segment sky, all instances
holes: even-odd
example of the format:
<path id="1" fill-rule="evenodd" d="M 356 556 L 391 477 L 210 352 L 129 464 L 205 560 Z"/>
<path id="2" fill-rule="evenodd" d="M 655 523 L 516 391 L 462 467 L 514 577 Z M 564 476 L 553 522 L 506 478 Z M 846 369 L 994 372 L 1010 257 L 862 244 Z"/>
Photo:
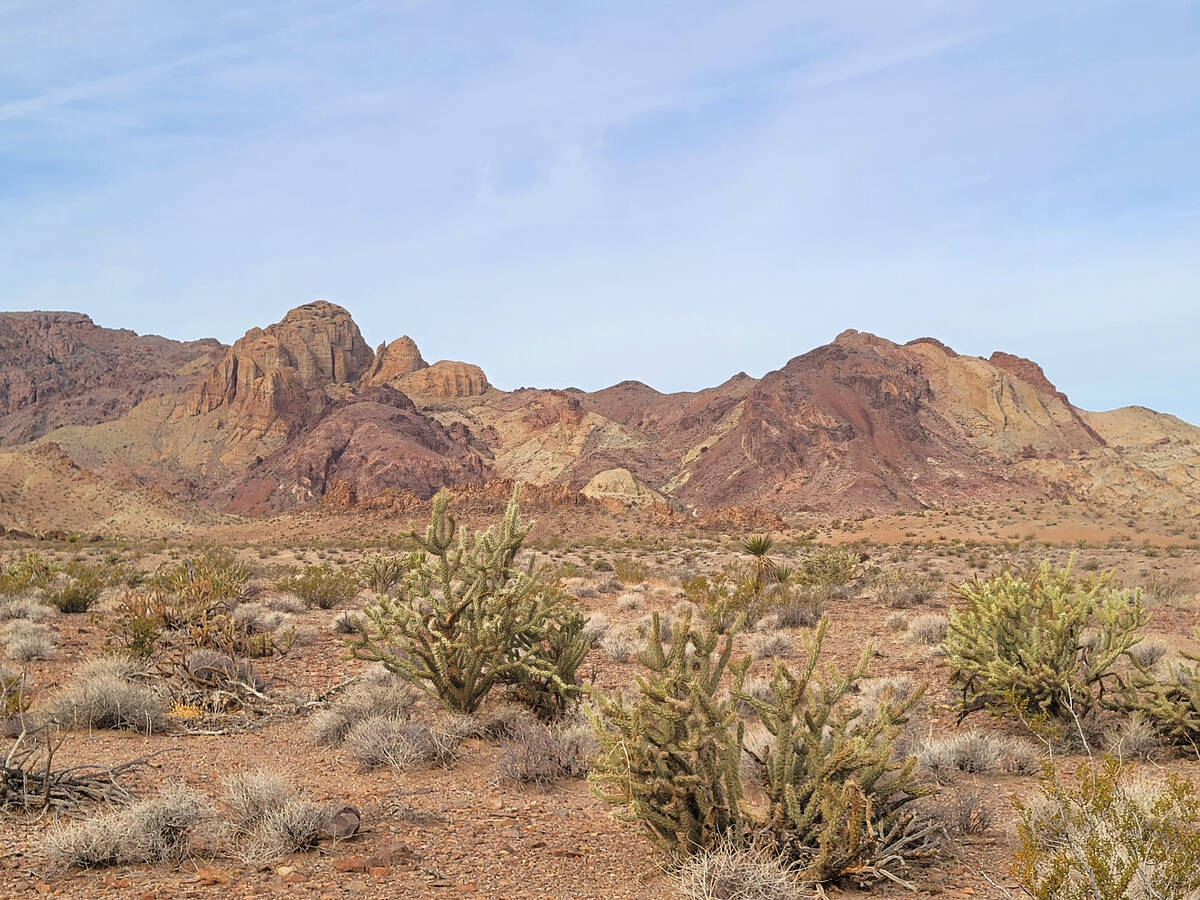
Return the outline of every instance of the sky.
<path id="1" fill-rule="evenodd" d="M 345 305 L 372 345 L 408 333 L 428 358 L 476 362 L 495 385 L 599 388 L 632 377 L 665 391 L 711 386 L 742 370 L 757 376 L 853 327 L 900 341 L 931 335 L 968 354 L 1005 350 L 1038 360 L 1059 388 L 1085 409 L 1139 404 L 1200 421 L 1200 2 L 1137 2 L 858 2 L 623 2 L 392 2 L 341 0 L 0 0 L 0 308 L 82 310 L 99 324 L 176 337 L 234 339 L 317 297 Z"/>

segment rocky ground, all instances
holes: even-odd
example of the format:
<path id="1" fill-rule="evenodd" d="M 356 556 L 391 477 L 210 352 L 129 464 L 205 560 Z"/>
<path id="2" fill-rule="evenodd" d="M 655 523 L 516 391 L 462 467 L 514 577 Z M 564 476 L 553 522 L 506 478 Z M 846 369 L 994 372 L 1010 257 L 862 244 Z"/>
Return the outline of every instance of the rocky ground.
<path id="1" fill-rule="evenodd" d="M 317 746 L 310 737 L 310 720 L 332 689 L 363 673 L 366 664 L 347 657 L 344 641 L 330 626 L 339 609 L 292 612 L 300 638 L 287 654 L 255 662 L 268 682 L 263 699 L 227 715 L 173 721 L 167 730 L 150 736 L 102 730 L 70 732 L 55 763 L 112 763 L 156 753 L 151 766 L 128 783 L 136 796 L 148 795 L 161 783 L 180 782 L 214 795 L 230 772 L 266 770 L 280 773 L 318 803 L 353 804 L 361 813 L 362 831 L 356 837 L 264 863 L 241 861 L 236 846 L 213 846 L 175 866 L 142 866 L 63 872 L 48 867 L 41 842 L 60 823 L 8 813 L 0 826 L 0 894 L 84 897 L 341 896 L 392 897 L 668 898 L 680 896 L 676 883 L 637 826 L 617 820 L 581 778 L 566 778 L 544 789 L 517 784 L 503 774 L 504 741 L 471 737 L 447 764 L 362 770 L 342 747 Z M 1020 726 L 978 714 L 958 726 L 942 658 L 908 629 L 916 617 L 943 614 L 954 601 L 953 586 L 967 577 L 1045 558 L 1094 570 L 1114 569 L 1123 584 L 1142 587 L 1153 615 L 1150 630 L 1171 647 L 1188 647 L 1200 600 L 1200 545 L 1186 520 L 1134 521 L 1102 511 L 1050 505 L 838 523 L 777 534 L 780 562 L 800 560 L 811 542 L 854 542 L 869 568 L 925 574 L 937 588 L 916 607 L 893 610 L 867 578 L 828 605 L 831 627 L 822 658 L 844 669 L 855 662 L 867 641 L 874 645 L 871 676 L 908 676 L 928 686 L 908 740 L 953 734 L 976 728 L 1018 741 L 1029 741 Z M 541 561 L 557 568 L 583 607 L 608 619 L 610 635 L 633 630 L 650 611 L 668 612 L 682 599 L 684 580 L 737 561 L 736 535 L 611 535 L 579 542 L 543 524 L 532 542 Z M 1012 885 L 1008 872 L 1016 839 L 1009 795 L 1030 795 L 1037 779 L 994 772 L 945 774 L 933 805 L 951 824 L 970 817 L 970 833 L 952 829 L 942 858 L 909 874 L 920 894 L 1003 896 L 993 884 Z M 272 566 L 319 563 L 348 567 L 387 542 L 387 532 L 364 533 L 361 526 L 354 540 L 333 527 L 321 538 L 212 526 L 256 572 L 254 602 L 282 602 L 271 577 Z M 81 662 L 104 653 L 118 596 L 111 588 L 93 613 L 49 617 L 56 655 L 26 664 L 35 710 L 71 681 Z M 147 573 L 190 552 L 189 546 L 161 541 L 44 542 L 10 538 L 0 542 L 0 562 L 8 564 L 32 549 L 57 559 L 117 559 Z M 592 650 L 580 672 L 599 691 L 629 687 L 638 668 L 601 645 Z M 794 658 L 812 631 L 802 628 L 778 630 L 783 642 L 751 671 L 764 674 L 776 657 Z M 750 632 L 737 638 L 738 653 L 754 653 L 764 635 Z M 1195 774 L 1195 762 L 1163 758 L 1155 765 Z M 899 886 L 883 885 L 872 895 L 907 896 Z M 1079 757 L 1064 755 L 1055 762 L 1070 767 Z M 369 600 L 365 591 L 348 608 Z"/>

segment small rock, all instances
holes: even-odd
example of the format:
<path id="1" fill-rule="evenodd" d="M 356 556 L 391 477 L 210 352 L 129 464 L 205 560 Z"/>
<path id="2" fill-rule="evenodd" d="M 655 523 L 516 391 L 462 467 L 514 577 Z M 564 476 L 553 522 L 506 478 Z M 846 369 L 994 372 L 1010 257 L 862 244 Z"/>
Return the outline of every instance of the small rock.
<path id="1" fill-rule="evenodd" d="M 323 836 L 336 840 L 347 839 L 357 834 L 361 826 L 361 815 L 355 807 L 350 805 L 342 805 L 328 808 L 323 818 L 321 828 Z"/>

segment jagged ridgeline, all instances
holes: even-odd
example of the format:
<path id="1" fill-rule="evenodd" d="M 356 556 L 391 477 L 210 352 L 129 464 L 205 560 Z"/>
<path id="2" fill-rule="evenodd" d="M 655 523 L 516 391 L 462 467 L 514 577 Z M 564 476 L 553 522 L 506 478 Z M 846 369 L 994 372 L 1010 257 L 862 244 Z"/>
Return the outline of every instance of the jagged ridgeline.
<path id="1" fill-rule="evenodd" d="M 466 492 L 508 482 L 524 482 L 570 502 L 649 509 L 684 522 L 721 509 L 762 509 L 782 515 L 807 509 L 849 515 L 1032 498 L 1103 499 L 1156 512 L 1196 510 L 1197 483 L 1186 474 L 1200 463 L 1200 428 L 1139 407 L 1094 414 L 1074 407 L 1032 361 L 998 352 L 986 359 L 959 355 L 931 338 L 902 345 L 852 330 L 756 379 L 740 373 L 714 388 L 669 395 L 629 380 L 599 391 L 496 388 L 478 366 L 456 361 L 427 362 L 409 336 L 370 348 L 347 310 L 322 300 L 297 307 L 275 324 L 252 329 L 230 347 L 211 340 L 183 342 L 100 327 L 75 313 L 0 313 L 0 482 L 7 528 L 46 527 L 52 513 L 34 508 L 32 485 L 68 473 L 82 494 L 96 497 L 97 516 L 119 519 L 141 490 L 160 515 L 197 518 L 226 512 L 260 515 L 311 505 L 419 504 L 448 486 Z"/>

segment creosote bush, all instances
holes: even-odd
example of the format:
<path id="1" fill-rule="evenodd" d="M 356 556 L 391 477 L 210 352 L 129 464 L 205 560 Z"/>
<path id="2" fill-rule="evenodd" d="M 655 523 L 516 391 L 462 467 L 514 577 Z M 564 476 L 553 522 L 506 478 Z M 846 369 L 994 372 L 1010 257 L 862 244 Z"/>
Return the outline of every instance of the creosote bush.
<path id="1" fill-rule="evenodd" d="M 1160 786 L 1134 782 L 1119 762 L 1110 758 L 1097 765 L 1083 763 L 1076 772 L 1073 785 L 1062 782 L 1048 766 L 1042 780 L 1042 797 L 1033 803 L 1014 801 L 1021 820 L 1018 826 L 1020 844 L 1014 873 L 1025 894 L 1038 900 L 1131 900 L 1137 898 L 1180 900 L 1200 888 L 1200 800 L 1193 782 L 1170 774 Z"/>
<path id="2" fill-rule="evenodd" d="M 494 688 L 503 687 L 542 717 L 553 719 L 578 701 L 581 691 L 575 675 L 590 646 L 583 633 L 586 620 L 572 598 L 534 569 L 533 560 L 522 570 L 513 563 L 531 527 L 519 519 L 518 494 L 515 490 L 501 522 L 469 539 L 447 512 L 451 497 L 444 491 L 434 498 L 431 521 L 424 535 L 411 535 L 421 548 L 408 557 L 408 571 L 393 593 L 367 604 L 362 632 L 348 639 L 355 656 L 378 662 L 440 702 L 447 711 L 473 713 Z"/>
<path id="3" fill-rule="evenodd" d="M 330 609 L 350 601 L 359 593 L 359 579 L 354 573 L 327 565 L 311 565 L 297 573 L 285 576 L 276 581 L 276 589 L 296 595 L 308 608 Z"/>

